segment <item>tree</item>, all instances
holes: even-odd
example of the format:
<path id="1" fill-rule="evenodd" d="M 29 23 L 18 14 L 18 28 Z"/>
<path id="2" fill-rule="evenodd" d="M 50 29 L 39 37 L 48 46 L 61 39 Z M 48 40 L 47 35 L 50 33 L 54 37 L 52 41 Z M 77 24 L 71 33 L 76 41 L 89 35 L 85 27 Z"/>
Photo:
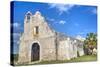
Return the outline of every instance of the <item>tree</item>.
<path id="1" fill-rule="evenodd" d="M 86 41 L 85 39 L 84 44 L 85 44 L 84 47 L 89 49 L 89 53 L 90 52 L 94 49 L 92 48 L 97 48 L 97 34 L 93 33 L 88 33 L 86 37 Z"/>

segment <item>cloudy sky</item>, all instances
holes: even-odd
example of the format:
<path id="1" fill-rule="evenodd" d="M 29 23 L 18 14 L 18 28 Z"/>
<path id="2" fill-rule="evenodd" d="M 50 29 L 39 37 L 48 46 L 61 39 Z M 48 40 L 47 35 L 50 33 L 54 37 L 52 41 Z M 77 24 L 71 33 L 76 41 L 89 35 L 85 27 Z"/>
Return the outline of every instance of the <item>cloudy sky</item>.
<path id="1" fill-rule="evenodd" d="M 28 11 L 31 11 L 33 15 L 36 11 L 40 11 L 42 15 L 43 16 L 44 16 L 49 25 L 54 29 L 59 32 L 65 33 L 67 35 L 74 37 L 79 36 L 85 38 L 87 33 L 94 32 L 92 33 L 97 33 L 97 7 L 95 6 L 78 5 L 72 4 L 62 4 L 48 3 L 50 4 L 46 3 L 42 3 L 30 2 L 14 2 L 12 6 L 14 7 L 12 7 L 13 15 L 13 22 L 11 22 L 11 26 L 13 26 L 13 32 L 12 34 L 14 38 L 13 42 L 14 44 L 14 53 L 17 53 L 18 52 L 18 48 L 19 42 L 18 42 L 20 35 L 21 32 L 22 34 L 23 30 L 23 26 L 25 15 Z"/>

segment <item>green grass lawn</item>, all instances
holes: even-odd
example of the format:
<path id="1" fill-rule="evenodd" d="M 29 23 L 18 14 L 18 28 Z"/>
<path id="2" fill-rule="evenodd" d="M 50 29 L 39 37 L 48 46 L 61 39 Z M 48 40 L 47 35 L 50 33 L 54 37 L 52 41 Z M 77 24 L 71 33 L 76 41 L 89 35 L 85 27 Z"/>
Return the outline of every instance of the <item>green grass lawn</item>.
<path id="1" fill-rule="evenodd" d="M 97 60 L 97 56 L 95 55 L 84 55 L 86 56 L 77 57 L 79 58 L 74 58 L 70 60 L 66 60 L 60 61 L 59 60 L 57 61 L 58 60 L 52 61 L 43 61 L 38 63 L 34 63 L 37 65 L 38 64 L 50 64 L 63 63 L 67 63 L 78 62 L 82 62 L 95 61 Z"/>
<path id="2" fill-rule="evenodd" d="M 23 65 L 35 65 L 46 64 L 55 64 L 62 63 L 66 63 L 79 62 L 86 62 L 93 61 L 97 61 L 97 55 L 84 55 L 86 56 L 77 57 L 79 58 L 74 58 L 70 60 L 66 60 L 60 61 L 61 60 L 49 61 L 42 61 L 38 63 L 34 63 L 34 64 L 33 63 L 29 64 L 25 63 L 27 64 L 21 64 L 19 65 L 18 63 L 18 66 Z"/>

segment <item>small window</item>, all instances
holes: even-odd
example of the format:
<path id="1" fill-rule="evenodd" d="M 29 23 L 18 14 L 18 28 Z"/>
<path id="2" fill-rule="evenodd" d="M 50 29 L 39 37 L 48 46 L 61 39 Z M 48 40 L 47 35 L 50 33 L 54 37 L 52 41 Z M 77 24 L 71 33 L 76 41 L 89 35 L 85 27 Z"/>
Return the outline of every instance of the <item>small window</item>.
<path id="1" fill-rule="evenodd" d="M 30 19 L 31 14 L 29 12 L 27 15 L 27 20 L 29 23 Z"/>
<path id="2" fill-rule="evenodd" d="M 27 15 L 27 20 L 30 20 L 30 15 Z"/>
<path id="3" fill-rule="evenodd" d="M 36 34 L 40 33 L 38 31 L 38 26 L 36 26 Z"/>
<path id="4" fill-rule="evenodd" d="M 34 33 L 35 35 L 39 34 L 39 28 L 40 27 L 36 26 L 34 28 Z"/>

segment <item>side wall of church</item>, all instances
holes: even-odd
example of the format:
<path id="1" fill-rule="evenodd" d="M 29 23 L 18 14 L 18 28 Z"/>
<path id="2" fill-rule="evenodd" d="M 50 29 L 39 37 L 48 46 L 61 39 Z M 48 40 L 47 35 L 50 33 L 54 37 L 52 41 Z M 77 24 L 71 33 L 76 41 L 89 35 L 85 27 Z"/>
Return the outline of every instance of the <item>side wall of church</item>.
<path id="1" fill-rule="evenodd" d="M 69 41 L 67 40 L 62 40 L 64 41 L 60 41 L 58 47 L 58 60 L 67 60 L 65 59 L 70 60 L 70 51 L 69 46 L 70 48 L 69 43 Z"/>
<path id="2" fill-rule="evenodd" d="M 58 50 L 58 60 L 67 60 L 65 59 L 70 60 L 72 58 L 77 58 L 79 53 L 79 57 L 80 56 L 84 55 L 83 44 L 81 41 L 71 39 L 69 40 L 65 39 L 67 40 L 63 40 L 59 41 Z"/>
<path id="3" fill-rule="evenodd" d="M 83 56 L 84 54 L 83 44 L 84 43 L 79 41 L 77 45 L 79 56 Z"/>

